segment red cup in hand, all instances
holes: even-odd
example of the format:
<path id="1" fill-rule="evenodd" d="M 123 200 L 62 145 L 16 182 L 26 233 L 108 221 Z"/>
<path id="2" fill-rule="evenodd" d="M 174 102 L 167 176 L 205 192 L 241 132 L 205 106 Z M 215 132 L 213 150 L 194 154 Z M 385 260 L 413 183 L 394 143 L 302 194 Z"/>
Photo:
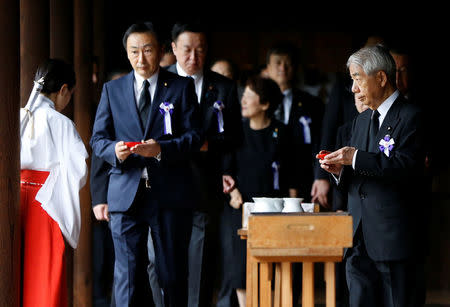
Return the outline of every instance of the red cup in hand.
<path id="1" fill-rule="evenodd" d="M 318 155 L 318 157 L 321 161 L 322 160 L 326 157 L 325 156 L 332 152 L 325 150 L 321 150 Z"/>
<path id="2" fill-rule="evenodd" d="M 125 142 L 125 145 L 129 148 L 131 148 L 139 144 L 141 144 L 141 142 Z"/>

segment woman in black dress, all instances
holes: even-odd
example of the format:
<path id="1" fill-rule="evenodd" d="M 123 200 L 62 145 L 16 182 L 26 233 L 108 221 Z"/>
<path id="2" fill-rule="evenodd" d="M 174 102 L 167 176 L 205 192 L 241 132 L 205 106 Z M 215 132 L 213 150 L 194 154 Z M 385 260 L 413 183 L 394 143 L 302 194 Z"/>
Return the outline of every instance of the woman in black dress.
<path id="1" fill-rule="evenodd" d="M 222 288 L 232 288 L 236 290 L 240 307 L 245 305 L 246 249 L 246 242 L 237 235 L 237 230 L 242 227 L 242 203 L 247 202 L 252 202 L 252 197 L 296 197 L 296 190 L 289 188 L 293 186 L 290 172 L 291 158 L 288 141 L 289 139 L 288 132 L 284 124 L 273 117 L 274 112 L 282 101 L 283 96 L 277 84 L 271 79 L 256 76 L 248 79 L 242 99 L 243 131 L 244 135 L 242 144 L 235 153 L 232 173 L 236 180 L 236 188 L 231 192 L 229 206 L 225 206 L 221 219 L 221 242 L 224 259 L 221 263 L 227 265 L 223 270 L 223 281 Z M 219 301 L 222 294 L 219 293 Z"/>

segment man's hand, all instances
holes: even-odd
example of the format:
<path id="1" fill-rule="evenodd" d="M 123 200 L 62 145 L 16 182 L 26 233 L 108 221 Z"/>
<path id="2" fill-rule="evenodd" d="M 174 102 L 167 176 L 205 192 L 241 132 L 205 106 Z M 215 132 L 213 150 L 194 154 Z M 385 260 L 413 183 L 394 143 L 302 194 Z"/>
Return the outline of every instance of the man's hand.
<path id="1" fill-rule="evenodd" d="M 95 216 L 97 220 L 102 221 L 109 221 L 108 204 L 98 204 L 93 207 L 93 211 Z"/>
<path id="2" fill-rule="evenodd" d="M 320 165 L 322 169 L 326 170 L 326 171 L 335 175 L 339 175 L 344 165 L 351 165 L 356 148 L 346 146 L 325 156 L 323 159 L 319 160 Z"/>
<path id="3" fill-rule="evenodd" d="M 230 200 L 230 206 L 234 208 L 234 209 L 238 209 L 242 206 L 243 202 L 242 196 L 239 190 L 237 188 L 230 192 L 231 199 Z"/>
<path id="4" fill-rule="evenodd" d="M 115 152 L 116 156 L 119 160 L 124 161 L 131 153 L 130 149 L 125 145 L 124 141 L 119 141 L 115 146 Z"/>
<path id="5" fill-rule="evenodd" d="M 144 142 L 144 141 L 140 144 L 138 144 L 134 146 L 130 149 L 131 152 L 139 155 L 145 157 L 155 157 L 161 152 L 161 148 L 159 144 L 153 139 L 149 139 Z"/>
<path id="6" fill-rule="evenodd" d="M 330 205 L 328 201 L 328 193 L 330 188 L 330 184 L 328 180 L 324 179 L 316 179 L 313 183 L 311 191 L 312 201 L 313 202 L 319 202 L 322 206 L 326 208 L 330 208 Z"/>
<path id="7" fill-rule="evenodd" d="M 356 150 L 356 148 L 346 146 L 325 156 L 323 160 L 320 160 L 321 163 L 328 164 L 352 165 L 352 162 L 354 154 Z"/>
<path id="8" fill-rule="evenodd" d="M 223 193 L 227 194 L 231 192 L 235 187 L 235 180 L 229 175 L 224 175 L 222 176 L 223 188 Z"/>

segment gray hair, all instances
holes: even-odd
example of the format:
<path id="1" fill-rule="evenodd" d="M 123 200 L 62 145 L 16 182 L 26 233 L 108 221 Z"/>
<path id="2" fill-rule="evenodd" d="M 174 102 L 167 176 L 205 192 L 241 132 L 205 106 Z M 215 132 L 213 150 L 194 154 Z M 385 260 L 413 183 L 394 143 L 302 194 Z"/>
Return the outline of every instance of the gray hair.
<path id="1" fill-rule="evenodd" d="M 380 44 L 373 46 L 363 47 L 354 53 L 350 56 L 347 62 L 347 68 L 349 68 L 351 64 L 355 64 L 361 66 L 363 70 L 367 75 L 371 75 L 375 74 L 379 71 L 383 71 L 386 73 L 388 81 L 392 86 L 396 87 L 396 66 L 395 61 L 387 48 Z"/>

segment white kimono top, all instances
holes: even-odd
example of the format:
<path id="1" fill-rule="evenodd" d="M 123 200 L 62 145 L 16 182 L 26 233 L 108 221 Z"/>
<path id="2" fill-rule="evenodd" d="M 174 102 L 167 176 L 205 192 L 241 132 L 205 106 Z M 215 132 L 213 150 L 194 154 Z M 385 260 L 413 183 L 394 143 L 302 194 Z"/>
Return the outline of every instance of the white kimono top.
<path id="1" fill-rule="evenodd" d="M 42 171 L 49 171 L 49 176 L 36 195 L 36 200 L 40 202 L 42 207 L 58 224 L 64 237 L 73 248 L 77 247 L 81 223 L 79 193 L 80 189 L 85 185 L 88 171 L 86 161 L 88 154 L 72 120 L 55 110 L 54 102 L 40 94 L 33 104 L 31 111 L 28 105 L 20 111 L 21 122 L 29 121 L 21 132 L 21 169 L 26 169 Z M 31 118 L 25 119 L 29 114 L 33 114 Z"/>

